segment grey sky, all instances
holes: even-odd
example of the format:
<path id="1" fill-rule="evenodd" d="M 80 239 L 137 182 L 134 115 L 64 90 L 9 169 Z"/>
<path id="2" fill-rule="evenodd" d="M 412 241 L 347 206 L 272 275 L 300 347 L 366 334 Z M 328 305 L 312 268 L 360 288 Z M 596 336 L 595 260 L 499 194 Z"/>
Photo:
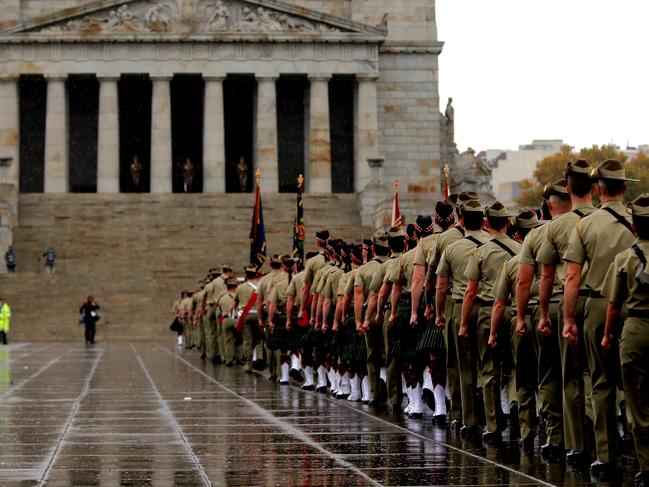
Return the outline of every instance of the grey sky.
<path id="1" fill-rule="evenodd" d="M 613 142 L 621 146 L 649 143 L 649 38 L 646 33 L 649 22 L 649 0 L 436 0 L 438 36 L 446 44 L 440 59 L 440 103 L 442 112 L 450 95 L 454 100 L 456 121 L 455 136 L 460 150 L 470 146 L 477 150 L 494 148 L 512 149 L 535 138 L 560 138 L 577 147 Z"/>

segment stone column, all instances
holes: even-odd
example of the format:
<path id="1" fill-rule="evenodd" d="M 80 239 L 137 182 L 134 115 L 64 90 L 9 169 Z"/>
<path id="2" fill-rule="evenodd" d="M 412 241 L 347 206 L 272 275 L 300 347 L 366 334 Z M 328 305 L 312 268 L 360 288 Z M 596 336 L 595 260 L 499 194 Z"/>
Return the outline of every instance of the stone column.
<path id="1" fill-rule="evenodd" d="M 370 172 L 367 160 L 378 156 L 378 120 L 377 97 L 377 89 L 376 82 L 379 77 L 373 76 L 366 76 L 357 75 L 358 88 L 357 93 L 357 122 L 356 145 L 355 170 L 355 188 L 356 192 L 361 192 L 370 180 Z"/>
<path id="2" fill-rule="evenodd" d="M 309 143 L 309 157 L 308 178 L 306 178 L 307 188 L 310 193 L 328 193 L 332 192 L 331 171 L 331 156 L 328 83 L 331 75 L 309 75 L 310 83 L 310 113 L 309 126 L 310 130 Z"/>
<path id="3" fill-rule="evenodd" d="M 19 184 L 18 178 L 19 170 L 19 121 L 18 78 L 2 78 L 0 84 L 0 158 L 8 160 L 0 165 L 0 183 L 10 184 L 17 188 Z"/>
<path id="4" fill-rule="evenodd" d="M 99 80 L 99 113 L 98 122 L 97 191 L 101 193 L 119 193 L 120 166 L 119 135 L 118 104 L 118 77 L 102 77 Z"/>
<path id="5" fill-rule="evenodd" d="M 45 136 L 44 187 L 46 193 L 63 193 L 68 191 L 68 130 L 66 89 L 65 85 L 66 77 L 47 77 L 46 125 Z"/>
<path id="6" fill-rule="evenodd" d="M 171 105 L 170 86 L 171 76 L 167 77 L 153 77 L 152 98 L 151 171 L 150 189 L 152 193 L 172 193 L 172 151 L 171 128 Z"/>
<path id="7" fill-rule="evenodd" d="M 275 193 L 279 191 L 278 174 L 278 151 L 276 97 L 276 77 L 263 77 L 258 79 L 258 85 L 256 105 L 255 159 L 255 165 L 262 173 L 263 186 L 265 190 Z"/>
<path id="8" fill-rule="evenodd" d="M 223 77 L 205 77 L 204 115 L 203 160 L 203 191 L 207 193 L 220 193 L 225 192 L 225 162 L 224 129 L 223 86 Z"/>

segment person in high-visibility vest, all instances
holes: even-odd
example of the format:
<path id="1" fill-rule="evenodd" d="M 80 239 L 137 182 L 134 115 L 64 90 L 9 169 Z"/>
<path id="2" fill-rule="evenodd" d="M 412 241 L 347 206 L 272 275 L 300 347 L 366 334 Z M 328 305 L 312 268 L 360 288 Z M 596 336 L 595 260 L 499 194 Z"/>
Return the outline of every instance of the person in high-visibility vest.
<path id="1" fill-rule="evenodd" d="M 11 309 L 9 305 L 3 297 L 0 297 L 0 340 L 3 345 L 7 345 L 7 336 L 9 331 L 10 325 L 11 313 Z"/>

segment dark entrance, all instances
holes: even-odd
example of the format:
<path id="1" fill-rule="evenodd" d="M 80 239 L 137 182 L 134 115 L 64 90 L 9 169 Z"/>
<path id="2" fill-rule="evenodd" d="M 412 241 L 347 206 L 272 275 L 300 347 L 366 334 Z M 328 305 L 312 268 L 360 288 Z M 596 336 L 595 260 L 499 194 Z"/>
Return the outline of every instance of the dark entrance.
<path id="1" fill-rule="evenodd" d="M 73 193 L 89 193 L 97 191 L 97 156 L 98 134 L 99 83 L 94 75 L 70 75 L 67 81 L 69 142 L 68 149 L 69 171 L 69 191 Z"/>
<path id="2" fill-rule="evenodd" d="M 223 85 L 224 97 L 225 145 L 226 167 L 226 192 L 251 192 L 254 185 L 253 170 L 254 166 L 253 151 L 253 133 L 254 105 L 256 89 L 256 81 L 252 75 L 229 75 L 224 81 Z M 239 178 L 240 170 L 247 175 L 245 187 L 241 187 Z M 244 161 L 240 165 L 240 160 Z"/>
<path id="3" fill-rule="evenodd" d="M 131 74 L 133 75 L 122 75 L 118 84 L 119 112 L 120 192 L 150 192 L 151 122 L 152 83 L 147 75 Z M 138 162 L 133 162 L 136 157 Z"/>
<path id="4" fill-rule="evenodd" d="M 43 76 L 29 75 L 22 75 L 19 81 L 19 186 L 21 193 L 40 193 L 44 191 L 45 126 L 46 116 L 46 104 L 47 84 Z"/>
<path id="5" fill-rule="evenodd" d="M 175 75 L 171 82 L 171 116 L 172 138 L 172 159 L 173 163 L 172 182 L 173 192 L 177 193 L 186 192 L 202 192 L 203 130 L 204 81 L 200 75 L 187 74 Z"/>
<path id="6" fill-rule="evenodd" d="M 354 193 L 354 101 L 355 81 L 354 77 L 340 76 L 334 76 L 329 83 L 330 134 L 331 144 L 332 176 L 332 193 Z"/>
<path id="7" fill-rule="evenodd" d="M 297 179 L 300 174 L 304 174 L 305 144 L 305 98 L 307 93 L 308 81 L 306 77 L 281 77 L 277 82 L 277 119 L 278 141 L 278 164 L 279 192 L 296 192 Z"/>

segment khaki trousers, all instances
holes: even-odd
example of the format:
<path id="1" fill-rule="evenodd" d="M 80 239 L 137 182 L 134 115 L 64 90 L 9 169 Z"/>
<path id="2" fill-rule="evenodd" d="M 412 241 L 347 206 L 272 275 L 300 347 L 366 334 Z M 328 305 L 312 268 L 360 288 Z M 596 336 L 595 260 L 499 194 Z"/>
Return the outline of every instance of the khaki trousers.
<path id="1" fill-rule="evenodd" d="M 452 329 L 452 333 L 456 341 L 456 352 L 458 359 L 458 366 L 460 378 L 460 382 L 462 409 L 462 421 L 465 426 L 473 426 L 477 425 L 477 421 L 475 405 L 475 400 L 477 385 L 477 362 L 478 358 L 477 333 L 478 305 L 474 306 L 469 322 L 469 334 L 468 338 L 461 338 L 457 335 L 461 324 L 462 302 L 455 303 L 453 312 Z"/>
<path id="2" fill-rule="evenodd" d="M 526 334 L 521 338 L 516 332 L 516 317 L 511 317 L 510 334 L 511 347 L 515 362 L 515 374 L 516 394 L 519 410 L 519 421 L 522 438 L 533 438 L 535 434 L 536 418 L 537 364 L 535 345 L 536 336 L 529 316 L 526 317 Z"/>

